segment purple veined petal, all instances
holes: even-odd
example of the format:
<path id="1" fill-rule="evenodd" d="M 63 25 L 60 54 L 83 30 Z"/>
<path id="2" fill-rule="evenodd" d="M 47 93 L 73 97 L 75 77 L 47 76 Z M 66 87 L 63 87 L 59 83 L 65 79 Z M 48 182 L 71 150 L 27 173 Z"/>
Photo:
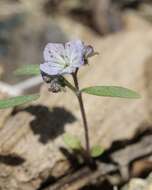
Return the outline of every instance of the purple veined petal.
<path id="1" fill-rule="evenodd" d="M 73 59 L 72 67 L 77 68 L 78 68 L 84 64 L 84 57 L 80 58 L 82 59 L 76 57 L 74 58 Z"/>
<path id="2" fill-rule="evenodd" d="M 85 46 L 83 42 L 80 40 L 73 40 L 69 42 L 68 41 L 65 45 L 65 49 L 66 48 L 74 49 L 82 51 Z"/>
<path id="3" fill-rule="evenodd" d="M 65 45 L 66 52 L 69 57 L 77 56 L 75 55 L 77 54 L 79 54 L 77 55 L 82 56 L 84 52 L 84 47 L 85 47 L 82 41 L 80 40 L 72 40 L 74 41 L 67 42 Z"/>
<path id="4" fill-rule="evenodd" d="M 65 53 L 65 49 L 63 44 L 57 43 L 48 43 L 45 48 L 43 53 L 44 57 L 44 60 L 47 61 L 54 62 L 58 64 L 64 64 L 65 62 L 64 57 Z"/>
<path id="5" fill-rule="evenodd" d="M 71 66 L 78 67 L 79 67 L 84 64 L 84 47 L 85 47 L 82 41 L 80 40 L 75 40 L 70 42 L 69 42 L 65 44 L 66 54 L 69 60 Z"/>
<path id="6" fill-rule="evenodd" d="M 51 76 L 55 75 L 59 75 L 63 69 L 62 67 L 59 67 L 55 65 L 50 64 L 52 63 L 47 62 L 46 63 L 40 64 L 40 70 L 45 73 Z"/>

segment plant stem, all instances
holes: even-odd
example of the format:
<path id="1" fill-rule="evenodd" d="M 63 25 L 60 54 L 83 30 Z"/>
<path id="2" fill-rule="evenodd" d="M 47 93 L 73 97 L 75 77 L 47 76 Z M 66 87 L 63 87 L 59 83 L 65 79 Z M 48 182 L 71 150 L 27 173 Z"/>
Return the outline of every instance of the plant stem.
<path id="1" fill-rule="evenodd" d="M 65 79 L 67 78 L 63 78 L 64 82 L 64 83 L 68 88 L 69 86 L 69 90 L 70 89 L 76 94 L 77 93 L 77 89 L 67 80 Z"/>
<path id="2" fill-rule="evenodd" d="M 82 95 L 82 94 L 79 90 L 79 85 L 77 77 L 77 72 L 76 72 L 72 74 L 76 90 L 77 90 L 77 95 L 76 93 L 80 107 L 82 117 L 84 129 L 85 134 L 86 148 L 87 156 L 89 160 L 90 158 L 90 148 L 89 135 L 88 126 L 87 122 L 86 115 L 83 102 Z"/>

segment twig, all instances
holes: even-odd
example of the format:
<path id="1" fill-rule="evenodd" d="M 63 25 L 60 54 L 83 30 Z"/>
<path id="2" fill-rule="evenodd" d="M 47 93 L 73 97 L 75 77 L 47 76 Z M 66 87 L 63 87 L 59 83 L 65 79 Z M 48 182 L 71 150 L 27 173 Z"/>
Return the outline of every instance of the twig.
<path id="1" fill-rule="evenodd" d="M 102 177 L 104 178 L 104 176 L 112 172 L 113 172 L 117 171 L 117 167 L 114 165 L 110 164 L 98 163 L 98 169 L 94 171 L 93 171 L 88 167 L 86 166 L 78 171 L 63 178 L 55 184 L 50 187 L 43 189 L 46 190 L 63 190 L 61 189 L 68 190 L 77 190 L 81 187 L 82 187 L 87 184 L 96 180 L 97 178 Z"/>

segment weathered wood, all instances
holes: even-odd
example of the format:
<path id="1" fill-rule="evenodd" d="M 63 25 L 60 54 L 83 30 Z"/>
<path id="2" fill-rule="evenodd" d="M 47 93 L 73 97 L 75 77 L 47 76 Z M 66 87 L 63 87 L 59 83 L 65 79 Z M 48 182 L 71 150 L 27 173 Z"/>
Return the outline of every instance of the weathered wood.
<path id="1" fill-rule="evenodd" d="M 112 185 L 118 185 L 119 183 L 125 182 L 129 180 L 134 171 L 132 171 L 131 164 L 133 167 L 135 162 L 136 165 L 138 160 L 140 167 L 138 165 L 138 173 L 136 170 L 136 174 L 134 177 L 138 176 L 140 173 L 139 169 L 142 169 L 146 171 L 146 167 L 148 166 L 149 171 L 150 171 L 152 167 L 152 163 L 149 159 L 152 154 L 152 131 L 150 130 L 145 130 L 141 133 L 136 135 L 133 139 L 129 139 L 115 142 L 111 147 L 110 150 L 104 153 L 104 160 L 109 160 L 109 163 L 105 163 L 101 160 L 96 162 L 96 168 L 95 166 L 92 170 L 86 166 L 85 166 L 77 171 L 72 172 L 68 175 L 58 180 L 54 184 L 50 184 L 48 188 L 44 189 L 45 190 L 56 190 L 60 189 L 73 190 L 77 190 L 84 186 L 88 185 L 89 184 L 93 184 L 96 180 L 99 183 L 109 175 L 109 180 L 110 178 L 110 173 L 113 174 L 111 173 L 118 175 L 118 171 L 119 171 L 121 175 L 117 181 L 118 184 L 114 184 Z M 141 167 L 144 163 L 145 168 L 141 168 Z"/>
<path id="2" fill-rule="evenodd" d="M 103 177 L 103 178 L 110 173 L 115 172 L 116 172 L 117 168 L 117 167 L 112 164 L 97 163 L 98 170 L 92 170 L 87 167 L 87 166 L 77 171 L 75 171 L 75 173 L 68 175 L 62 179 L 61 180 L 61 181 L 56 184 L 49 187 L 43 190 L 56 190 L 60 189 L 72 190 L 77 190 L 86 185 L 91 183 L 91 182 L 95 181 L 99 178 Z"/>
<path id="3" fill-rule="evenodd" d="M 152 188 L 152 174 L 150 174 L 146 179 L 136 178 L 131 179 L 128 184 L 121 188 L 121 190 L 134 190 L 138 189 L 145 190 L 151 190 Z"/>

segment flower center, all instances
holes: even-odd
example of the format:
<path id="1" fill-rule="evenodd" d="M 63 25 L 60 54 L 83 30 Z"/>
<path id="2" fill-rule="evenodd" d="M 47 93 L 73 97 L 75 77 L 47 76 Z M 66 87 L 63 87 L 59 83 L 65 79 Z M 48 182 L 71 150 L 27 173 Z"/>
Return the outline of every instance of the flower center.
<path id="1" fill-rule="evenodd" d="M 70 65 L 67 63 L 64 64 L 64 69 Z"/>

